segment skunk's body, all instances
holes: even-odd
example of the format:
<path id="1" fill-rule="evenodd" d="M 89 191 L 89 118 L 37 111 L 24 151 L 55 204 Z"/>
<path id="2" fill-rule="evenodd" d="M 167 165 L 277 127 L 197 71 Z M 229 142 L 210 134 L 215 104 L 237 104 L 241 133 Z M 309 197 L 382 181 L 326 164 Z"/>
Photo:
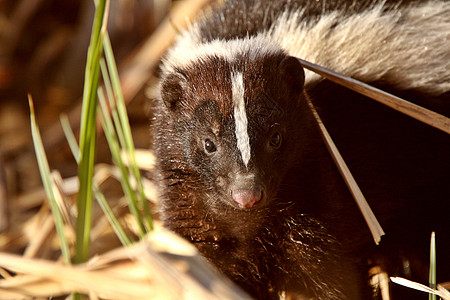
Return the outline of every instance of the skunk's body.
<path id="1" fill-rule="evenodd" d="M 416 276 L 426 253 L 431 228 L 437 231 L 439 255 L 448 256 L 449 231 L 448 222 L 450 191 L 450 139 L 448 135 L 411 119 L 303 70 L 295 56 L 392 91 L 399 92 L 444 114 L 449 114 L 450 68 L 450 3 L 435 1 L 404 4 L 328 1 L 226 1 L 180 36 L 163 61 L 160 92 L 154 121 L 155 141 L 162 195 L 162 215 L 165 225 L 194 243 L 218 268 L 254 296 L 261 299 L 276 298 L 282 290 L 296 297 L 324 299 L 368 298 L 367 260 L 377 260 L 370 234 L 325 147 L 307 103 L 308 97 L 315 104 L 387 234 L 382 242 L 384 254 L 381 261 L 392 275 L 405 275 L 421 281 L 426 272 Z"/>

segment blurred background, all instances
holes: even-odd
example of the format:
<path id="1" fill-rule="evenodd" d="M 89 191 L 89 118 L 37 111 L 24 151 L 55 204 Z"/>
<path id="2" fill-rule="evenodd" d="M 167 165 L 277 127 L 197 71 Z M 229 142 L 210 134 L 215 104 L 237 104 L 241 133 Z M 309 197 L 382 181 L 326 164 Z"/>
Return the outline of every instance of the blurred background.
<path id="1" fill-rule="evenodd" d="M 31 138 L 27 93 L 31 94 L 34 100 L 38 122 L 51 168 L 59 170 L 64 178 L 76 175 L 77 167 L 61 129 L 59 118 L 61 113 L 68 114 L 74 132 L 78 127 L 86 57 L 94 11 L 94 0 L 0 0 L 0 232 L 6 226 L 7 210 L 7 198 L 12 199 L 20 195 L 42 187 Z M 108 24 L 108 29 L 119 69 L 131 69 L 130 63 L 145 41 L 154 31 L 168 13 L 172 5 L 171 0 L 115 0 L 111 2 Z M 145 84 L 126 96 L 130 119 L 137 148 L 145 148 L 149 146 L 148 117 L 148 104 L 144 94 Z M 107 145 L 100 141 L 97 156 L 97 161 L 110 161 Z M 151 69 L 139 73 L 145 82 L 153 76 Z M 148 58 L 156 60 L 160 58 Z"/>

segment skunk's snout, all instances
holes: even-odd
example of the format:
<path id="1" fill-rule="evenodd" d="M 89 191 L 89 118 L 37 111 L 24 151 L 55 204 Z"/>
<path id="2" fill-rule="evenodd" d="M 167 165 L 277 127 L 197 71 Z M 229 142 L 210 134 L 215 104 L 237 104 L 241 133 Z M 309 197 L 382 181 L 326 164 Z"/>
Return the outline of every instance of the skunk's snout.
<path id="1" fill-rule="evenodd" d="M 261 188 L 260 189 L 246 190 L 238 189 L 240 190 L 232 190 L 231 193 L 232 199 L 237 203 L 240 208 L 242 208 L 246 209 L 251 208 L 257 203 L 261 201 L 263 194 L 263 192 Z"/>
<path id="2" fill-rule="evenodd" d="M 243 175 L 238 173 L 233 181 L 235 182 L 231 186 L 231 197 L 235 204 L 237 204 L 240 208 L 245 209 L 249 209 L 253 207 L 257 204 L 261 202 L 264 197 L 264 190 L 262 185 L 255 174 L 247 174 Z"/>

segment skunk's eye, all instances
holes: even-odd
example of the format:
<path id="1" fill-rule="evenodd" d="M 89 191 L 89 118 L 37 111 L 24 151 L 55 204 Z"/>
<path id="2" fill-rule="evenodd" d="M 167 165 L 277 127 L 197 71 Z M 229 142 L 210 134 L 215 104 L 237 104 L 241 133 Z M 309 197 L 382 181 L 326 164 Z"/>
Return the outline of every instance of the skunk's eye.
<path id="1" fill-rule="evenodd" d="M 204 142 L 204 148 L 206 152 L 210 154 L 215 152 L 217 149 L 215 144 L 210 139 L 206 139 Z"/>
<path id="2" fill-rule="evenodd" d="M 278 132 L 276 132 L 271 136 L 270 141 L 270 146 L 273 148 L 277 149 L 281 146 L 282 138 L 281 134 Z"/>

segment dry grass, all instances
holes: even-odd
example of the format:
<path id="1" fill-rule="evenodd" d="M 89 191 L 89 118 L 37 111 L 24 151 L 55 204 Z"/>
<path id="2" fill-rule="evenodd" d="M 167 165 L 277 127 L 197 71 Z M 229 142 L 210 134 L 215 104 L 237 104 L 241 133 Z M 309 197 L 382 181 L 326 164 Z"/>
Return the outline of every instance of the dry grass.
<path id="1" fill-rule="evenodd" d="M 119 248 L 93 257 L 86 265 L 67 266 L 57 262 L 46 260 L 29 258 L 12 254 L 0 253 L 0 265 L 4 268 L 1 273 L 6 278 L 0 281 L 0 299 L 26 299 L 30 297 L 53 297 L 76 292 L 88 294 L 91 299 L 235 299 L 242 299 L 246 298 L 245 294 L 216 273 L 204 260 L 190 244 L 160 227 L 142 241 L 126 248 Z M 17 276 L 9 276 L 10 272 L 15 272 Z"/>

